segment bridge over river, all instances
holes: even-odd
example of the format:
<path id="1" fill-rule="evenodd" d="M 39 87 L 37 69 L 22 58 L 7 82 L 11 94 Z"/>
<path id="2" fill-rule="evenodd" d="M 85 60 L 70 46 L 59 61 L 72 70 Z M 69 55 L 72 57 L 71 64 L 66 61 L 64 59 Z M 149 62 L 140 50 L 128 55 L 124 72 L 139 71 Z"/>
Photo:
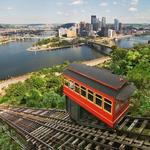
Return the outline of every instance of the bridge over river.
<path id="1" fill-rule="evenodd" d="M 100 42 L 93 41 L 89 40 L 91 41 L 88 40 L 86 43 L 87 45 L 93 48 L 94 48 L 102 53 L 107 54 L 105 55 L 109 55 L 111 51 L 112 51 L 111 46 L 99 43 Z"/>

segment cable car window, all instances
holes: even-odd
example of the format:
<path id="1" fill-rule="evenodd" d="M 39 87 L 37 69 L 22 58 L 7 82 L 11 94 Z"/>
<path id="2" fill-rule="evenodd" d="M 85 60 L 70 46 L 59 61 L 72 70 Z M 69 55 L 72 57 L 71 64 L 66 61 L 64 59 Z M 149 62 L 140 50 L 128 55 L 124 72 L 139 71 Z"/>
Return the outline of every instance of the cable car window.
<path id="1" fill-rule="evenodd" d="M 104 99 L 104 108 L 107 112 L 111 113 L 112 102 L 110 100 L 106 99 Z"/>
<path id="2" fill-rule="evenodd" d="M 80 93 L 80 89 L 79 84 L 75 83 L 75 92 Z"/>
<path id="3" fill-rule="evenodd" d="M 97 94 L 96 95 L 96 104 L 100 106 L 101 108 L 102 106 L 102 96 L 101 96 Z"/>
<path id="4" fill-rule="evenodd" d="M 69 89 L 70 87 L 73 91 L 75 89 L 75 85 L 74 85 L 73 81 L 70 80 L 69 83 Z"/>
<path id="5" fill-rule="evenodd" d="M 86 97 L 86 88 L 82 86 L 81 87 L 81 95 L 85 97 Z"/>
<path id="6" fill-rule="evenodd" d="M 93 95 L 94 93 L 92 91 L 88 90 L 88 99 L 91 101 L 93 101 L 94 96 Z"/>

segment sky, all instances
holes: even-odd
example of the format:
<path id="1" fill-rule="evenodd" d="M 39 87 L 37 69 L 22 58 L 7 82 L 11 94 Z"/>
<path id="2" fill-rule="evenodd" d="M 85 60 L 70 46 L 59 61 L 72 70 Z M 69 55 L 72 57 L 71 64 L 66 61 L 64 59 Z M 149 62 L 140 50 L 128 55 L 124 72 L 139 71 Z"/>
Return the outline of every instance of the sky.
<path id="1" fill-rule="evenodd" d="M 108 23 L 112 23 L 114 19 L 114 18 L 118 18 L 122 23 L 150 23 L 150 0 L 0 0 L 0 23 L 16 24 L 45 23 L 47 24 L 56 23 L 78 22 L 83 21 L 90 22 L 90 16 L 92 15 L 96 15 L 100 18 L 104 16 L 105 17 L 106 17 Z"/>

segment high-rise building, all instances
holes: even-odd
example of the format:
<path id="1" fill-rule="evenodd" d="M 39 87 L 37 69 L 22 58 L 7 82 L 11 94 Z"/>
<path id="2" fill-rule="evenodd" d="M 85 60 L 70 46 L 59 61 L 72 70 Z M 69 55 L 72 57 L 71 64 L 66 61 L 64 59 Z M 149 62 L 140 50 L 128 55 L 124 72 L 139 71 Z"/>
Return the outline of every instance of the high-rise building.
<path id="1" fill-rule="evenodd" d="M 114 19 L 114 28 L 117 33 L 119 30 L 119 20 L 118 19 Z"/>
<path id="2" fill-rule="evenodd" d="M 88 23 L 86 23 L 86 31 L 90 32 L 93 31 L 93 27 L 92 24 Z"/>
<path id="3" fill-rule="evenodd" d="M 102 24 L 102 23 L 99 18 L 97 19 L 98 31 L 101 30 Z"/>
<path id="4" fill-rule="evenodd" d="M 91 24 L 96 24 L 97 20 L 96 15 L 92 15 L 91 18 Z"/>
<path id="5" fill-rule="evenodd" d="M 106 27 L 106 17 L 102 17 L 102 27 Z"/>
<path id="6" fill-rule="evenodd" d="M 79 35 L 82 36 L 87 36 L 86 25 L 86 23 L 84 22 L 80 22 L 79 26 L 80 25 L 79 31 Z"/>
<path id="7" fill-rule="evenodd" d="M 108 27 L 106 26 L 107 27 L 103 27 L 102 26 L 101 31 L 98 32 L 98 35 L 103 37 L 107 37 L 108 35 Z"/>
<path id="8" fill-rule="evenodd" d="M 98 27 L 96 15 L 92 15 L 91 18 L 91 23 L 93 27 L 93 30 L 96 31 L 98 30 Z"/>
<path id="9" fill-rule="evenodd" d="M 93 25 L 89 23 L 86 23 L 86 27 L 87 35 L 90 36 L 93 34 Z"/>
<path id="10" fill-rule="evenodd" d="M 120 21 L 119 26 L 119 31 L 123 30 L 122 29 L 122 23 Z"/>

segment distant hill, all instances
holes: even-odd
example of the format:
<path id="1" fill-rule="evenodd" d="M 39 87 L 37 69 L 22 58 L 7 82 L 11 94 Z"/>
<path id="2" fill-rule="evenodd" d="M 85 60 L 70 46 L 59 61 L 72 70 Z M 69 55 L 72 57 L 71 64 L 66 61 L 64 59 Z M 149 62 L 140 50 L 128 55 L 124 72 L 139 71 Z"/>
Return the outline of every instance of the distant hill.
<path id="1" fill-rule="evenodd" d="M 0 28 L 4 28 L 1 24 L 0 27 Z"/>
<path id="2" fill-rule="evenodd" d="M 62 25 L 59 27 L 66 28 L 67 28 L 67 29 L 73 26 L 75 26 L 75 23 L 67 23 Z"/>

